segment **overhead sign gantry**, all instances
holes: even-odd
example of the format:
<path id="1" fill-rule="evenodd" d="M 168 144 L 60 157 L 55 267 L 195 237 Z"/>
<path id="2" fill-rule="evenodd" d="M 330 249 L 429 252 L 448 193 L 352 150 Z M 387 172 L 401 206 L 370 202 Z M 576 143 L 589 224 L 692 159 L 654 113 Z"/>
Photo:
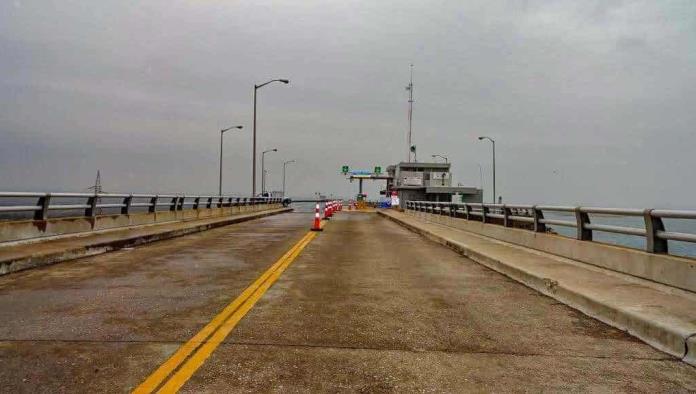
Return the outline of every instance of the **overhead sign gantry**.
<path id="1" fill-rule="evenodd" d="M 357 196 L 357 201 L 362 201 L 366 198 L 366 194 L 363 193 L 363 180 L 387 180 L 392 179 L 387 175 L 383 174 L 381 166 L 375 166 L 373 171 L 367 170 L 350 170 L 350 168 L 347 164 L 342 167 L 342 174 L 346 176 L 352 183 L 354 179 L 357 179 L 359 183 L 359 192 Z"/>

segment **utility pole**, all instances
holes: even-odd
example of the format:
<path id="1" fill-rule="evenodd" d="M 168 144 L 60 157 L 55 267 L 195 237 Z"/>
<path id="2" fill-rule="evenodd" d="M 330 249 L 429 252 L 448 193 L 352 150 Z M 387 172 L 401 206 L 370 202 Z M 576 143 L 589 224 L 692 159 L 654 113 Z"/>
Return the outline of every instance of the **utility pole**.
<path id="1" fill-rule="evenodd" d="M 409 98 L 408 123 L 407 146 L 407 155 L 408 153 L 407 161 L 411 162 L 412 133 L 412 124 L 413 104 L 414 100 L 413 99 L 413 89 L 414 91 L 413 82 L 413 63 L 410 66 L 410 80 L 409 84 L 406 88 L 409 92 Z"/>

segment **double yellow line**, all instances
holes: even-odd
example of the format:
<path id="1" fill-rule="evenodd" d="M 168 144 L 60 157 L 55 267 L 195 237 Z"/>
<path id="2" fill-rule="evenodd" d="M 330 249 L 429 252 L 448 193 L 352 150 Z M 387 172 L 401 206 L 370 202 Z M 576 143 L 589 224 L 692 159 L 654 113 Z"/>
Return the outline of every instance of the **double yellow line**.
<path id="1" fill-rule="evenodd" d="M 309 232 L 234 300 L 228 305 L 192 338 L 178 349 L 171 357 L 141 383 L 133 392 L 135 394 L 156 392 L 160 393 L 176 393 L 203 364 L 213 352 L 224 340 L 244 316 L 265 293 L 311 241 L 317 236 L 317 232 Z"/>

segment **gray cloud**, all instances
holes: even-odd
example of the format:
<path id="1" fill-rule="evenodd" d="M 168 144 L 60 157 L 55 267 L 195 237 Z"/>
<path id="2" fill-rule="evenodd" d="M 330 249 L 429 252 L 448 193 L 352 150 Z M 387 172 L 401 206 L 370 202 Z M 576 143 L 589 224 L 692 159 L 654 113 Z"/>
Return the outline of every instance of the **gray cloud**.
<path id="1" fill-rule="evenodd" d="M 613 206 L 694 206 L 694 97 L 696 93 L 696 4 L 686 1 L 465 2 L 452 1 L 304 2 L 153 1 L 148 2 L 14 1 L 0 3 L 0 190 L 82 189 L 92 182 L 97 168 L 102 170 L 105 187 L 111 190 L 214 192 L 217 187 L 218 128 L 242 122 L 246 129 L 225 137 L 227 191 L 250 192 L 251 98 L 253 83 L 276 77 L 291 78 L 291 86 L 270 85 L 259 92 L 259 147 L 277 147 L 281 152 L 268 156 L 271 186 L 279 188 L 282 160 L 297 159 L 288 174 L 291 195 L 321 191 L 349 195 L 357 190 L 337 173 L 342 163 L 361 168 L 391 164 L 405 157 L 407 64 L 416 64 L 414 128 L 420 159 L 444 153 L 454 161 L 455 180 L 472 186 L 479 183 L 478 162 L 484 166 L 484 187 L 490 186 L 490 146 L 475 140 L 482 133 L 498 140 L 498 188 L 506 201 L 598 204 Z"/>

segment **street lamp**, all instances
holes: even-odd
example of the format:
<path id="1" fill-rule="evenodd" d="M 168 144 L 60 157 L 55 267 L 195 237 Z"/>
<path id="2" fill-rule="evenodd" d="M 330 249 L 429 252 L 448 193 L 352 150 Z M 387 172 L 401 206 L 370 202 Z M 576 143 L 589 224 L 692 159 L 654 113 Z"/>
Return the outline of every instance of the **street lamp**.
<path id="1" fill-rule="evenodd" d="M 480 175 L 480 188 L 483 192 L 483 174 L 482 167 L 480 163 L 477 163 L 479 169 Z"/>
<path id="2" fill-rule="evenodd" d="M 288 79 L 274 79 L 258 85 L 254 84 L 253 105 L 253 141 L 252 164 L 252 196 L 256 196 L 256 121 L 257 117 L 256 112 L 257 104 L 257 90 L 262 87 L 267 85 L 273 82 L 280 82 L 286 84 L 290 82 Z"/>
<path id="3" fill-rule="evenodd" d="M 287 164 L 294 163 L 297 161 L 293 160 L 288 160 L 290 161 L 285 161 L 283 164 L 283 175 L 282 192 L 282 196 L 285 197 L 286 185 L 286 168 Z"/>
<path id="4" fill-rule="evenodd" d="M 223 136 L 225 132 L 234 129 L 241 129 L 244 127 L 240 125 L 237 126 L 234 126 L 223 129 L 220 130 L 220 159 L 219 182 L 219 195 L 222 196 L 222 179 L 223 159 Z"/>
<path id="5" fill-rule="evenodd" d="M 447 157 L 443 155 L 439 155 L 435 154 L 437 155 L 431 155 L 434 160 L 437 157 L 441 158 L 445 160 L 445 163 L 448 163 L 448 157 Z"/>
<path id="6" fill-rule="evenodd" d="M 265 169 L 265 154 L 271 152 L 276 152 L 279 150 L 275 148 L 272 149 L 268 150 L 262 152 L 262 196 L 266 195 L 265 194 L 265 180 L 266 176 Z"/>
<path id="7" fill-rule="evenodd" d="M 493 203 L 497 202 L 496 201 L 496 178 L 495 157 L 495 141 L 491 138 L 487 136 L 479 136 L 478 139 L 481 140 L 487 139 L 487 140 L 491 141 L 492 145 L 492 162 L 493 182 Z"/>

